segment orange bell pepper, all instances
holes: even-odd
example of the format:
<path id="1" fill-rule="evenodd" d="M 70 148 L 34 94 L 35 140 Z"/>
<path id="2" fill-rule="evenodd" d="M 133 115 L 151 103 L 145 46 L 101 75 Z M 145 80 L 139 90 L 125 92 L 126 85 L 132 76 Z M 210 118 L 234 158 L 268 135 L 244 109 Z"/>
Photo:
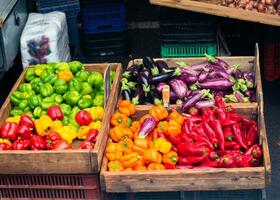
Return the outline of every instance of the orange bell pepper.
<path id="1" fill-rule="evenodd" d="M 139 171 L 146 171 L 147 170 L 146 166 L 137 166 L 133 168 L 134 170 Z"/>
<path id="2" fill-rule="evenodd" d="M 170 151 L 170 152 L 163 154 L 163 161 L 161 161 L 165 164 L 167 164 L 176 165 L 176 164 L 178 160 L 178 156 L 176 152 L 174 151 Z"/>
<path id="3" fill-rule="evenodd" d="M 116 143 L 110 142 L 106 148 L 106 155 L 107 159 L 111 161 L 118 160 L 123 156 L 122 148 L 120 144 Z"/>
<path id="4" fill-rule="evenodd" d="M 130 153 L 126 155 L 122 156 L 120 160 L 123 167 L 126 168 L 130 168 L 134 167 L 138 165 L 138 161 L 141 157 L 138 153 L 132 152 L 134 153 Z"/>
<path id="5" fill-rule="evenodd" d="M 121 113 L 117 112 L 111 117 L 111 118 L 110 122 L 112 126 L 118 126 L 118 125 L 122 127 L 127 127 L 127 128 L 129 127 L 131 123 L 131 119 L 129 118 L 125 115 Z"/>
<path id="6" fill-rule="evenodd" d="M 133 168 L 126 168 L 122 171 L 133 171 Z"/>
<path id="7" fill-rule="evenodd" d="M 135 152 L 136 152 L 142 155 L 145 151 L 146 150 L 148 149 L 148 142 L 146 138 L 136 138 L 135 140 L 134 138 L 134 143 L 132 147 L 132 151 Z"/>
<path id="8" fill-rule="evenodd" d="M 133 104 L 128 100 L 122 100 L 118 105 L 118 109 L 120 113 L 124 114 L 128 117 L 134 115 L 136 110 L 135 105 Z"/>
<path id="9" fill-rule="evenodd" d="M 166 134 L 167 129 L 168 125 L 168 122 L 166 121 L 160 121 L 157 126 L 157 129 L 158 133 L 162 134 Z"/>
<path id="10" fill-rule="evenodd" d="M 136 133 L 137 135 L 140 129 L 140 125 L 139 121 L 133 121 L 131 124 L 130 128 L 133 133 L 135 134 Z"/>
<path id="11" fill-rule="evenodd" d="M 61 79 L 65 80 L 66 82 L 70 81 L 73 77 L 73 75 L 71 71 L 66 69 L 65 70 L 59 71 L 58 74 L 58 78 Z"/>
<path id="12" fill-rule="evenodd" d="M 151 148 L 147 150 L 146 150 L 143 155 L 143 160 L 148 163 L 161 163 L 162 161 L 162 155 L 156 150 L 152 148 Z"/>
<path id="13" fill-rule="evenodd" d="M 149 112 L 149 113 L 157 122 L 162 120 L 168 117 L 168 112 L 164 106 L 163 105 L 159 105 L 157 106 L 153 106 Z"/>
<path id="14" fill-rule="evenodd" d="M 182 125 L 184 121 L 184 117 L 179 113 L 175 111 L 171 112 L 169 116 L 169 120 L 174 120 L 180 124 L 181 125 Z"/>
<path id="15" fill-rule="evenodd" d="M 172 146 L 172 144 L 168 141 L 162 137 L 161 137 L 157 139 L 156 139 L 154 143 L 154 148 L 158 151 L 162 153 L 167 153 L 171 150 Z"/>
<path id="16" fill-rule="evenodd" d="M 150 163 L 147 168 L 147 170 L 165 170 L 165 166 L 163 164 L 155 163 Z"/>
<path id="17" fill-rule="evenodd" d="M 125 128 L 120 126 L 117 126 L 111 129 L 109 134 L 112 140 L 116 142 L 119 142 L 122 138 L 126 137 L 131 138 L 133 138 L 133 134 L 131 130 L 129 128 Z"/>
<path id="18" fill-rule="evenodd" d="M 181 132 L 181 126 L 178 122 L 174 120 L 170 120 L 168 123 L 167 132 L 168 135 L 172 135 L 176 136 L 180 134 Z"/>
<path id="19" fill-rule="evenodd" d="M 133 141 L 129 138 L 124 138 L 118 142 L 120 144 L 122 148 L 122 152 L 124 152 L 126 154 L 132 151 Z"/>
<path id="20" fill-rule="evenodd" d="M 121 162 L 117 161 L 111 161 L 108 163 L 108 167 L 109 171 L 115 171 L 113 172 L 123 171 L 124 169 L 122 165 L 121 166 Z"/>

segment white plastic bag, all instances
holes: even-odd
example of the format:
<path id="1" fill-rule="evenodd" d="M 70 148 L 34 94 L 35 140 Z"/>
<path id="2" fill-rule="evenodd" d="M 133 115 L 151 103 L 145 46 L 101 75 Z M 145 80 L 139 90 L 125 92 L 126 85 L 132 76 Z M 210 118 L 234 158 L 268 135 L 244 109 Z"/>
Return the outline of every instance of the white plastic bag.
<path id="1" fill-rule="evenodd" d="M 66 61 L 64 62 L 70 61 L 71 57 L 70 55 L 68 33 L 67 26 L 66 17 L 64 13 L 55 11 L 50 13 L 44 14 L 34 13 L 30 13 L 26 24 L 21 36 L 21 49 L 22 63 L 24 68 L 28 66 L 40 63 L 59 62 Z"/>

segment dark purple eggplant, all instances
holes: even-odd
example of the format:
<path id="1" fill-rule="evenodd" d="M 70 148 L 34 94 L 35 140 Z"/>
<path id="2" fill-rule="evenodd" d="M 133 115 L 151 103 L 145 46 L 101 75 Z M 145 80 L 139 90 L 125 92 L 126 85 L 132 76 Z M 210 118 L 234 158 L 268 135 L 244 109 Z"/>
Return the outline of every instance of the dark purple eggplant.
<path id="1" fill-rule="evenodd" d="M 143 90 L 145 94 L 146 97 L 147 95 L 150 91 L 151 90 L 148 77 L 147 77 L 146 73 L 142 71 L 141 73 L 140 71 L 140 74 L 138 78 L 138 84 L 139 82 L 142 86 Z"/>
<path id="2" fill-rule="evenodd" d="M 183 104 L 182 111 L 185 112 L 186 112 L 192 107 L 199 101 L 200 101 L 203 96 L 203 92 L 201 90 L 200 92 L 196 94 L 190 98 Z"/>
<path id="3" fill-rule="evenodd" d="M 209 75 L 209 72 L 203 71 L 202 70 L 198 77 L 198 81 L 201 82 L 205 81 Z"/>
<path id="4" fill-rule="evenodd" d="M 131 94 L 129 90 L 122 90 L 122 96 L 124 100 L 131 100 Z"/>
<path id="5" fill-rule="evenodd" d="M 185 97 L 186 97 L 186 96 L 188 89 L 186 84 L 181 80 L 177 79 L 174 79 L 169 82 L 169 83 L 172 89 L 176 94 L 179 99 L 181 99 Z"/>
<path id="6" fill-rule="evenodd" d="M 195 105 L 196 108 L 198 109 L 211 107 L 215 106 L 215 101 L 213 100 L 206 100 L 204 101 L 198 101 Z"/>
<path id="7" fill-rule="evenodd" d="M 206 67 L 210 64 L 206 61 L 199 63 L 191 65 L 190 67 L 189 65 L 189 69 L 196 71 L 199 71 L 204 70 L 202 69 Z"/>
<path id="8" fill-rule="evenodd" d="M 188 98 L 190 98 L 195 95 L 201 92 L 199 91 L 201 90 L 191 90 L 191 91 L 188 96 Z"/>
<path id="9" fill-rule="evenodd" d="M 170 100 L 177 100 L 178 98 L 177 94 L 171 89 L 170 92 Z"/>
<path id="10" fill-rule="evenodd" d="M 158 93 L 158 94 L 162 94 L 162 89 L 163 91 L 164 86 L 168 85 L 168 84 L 164 82 L 161 82 L 157 84 L 156 89 Z"/>
<path id="11" fill-rule="evenodd" d="M 173 77 L 179 76 L 181 73 L 180 69 L 179 68 L 175 68 L 177 69 L 174 69 L 168 72 L 162 73 L 158 75 L 152 77 L 151 82 L 155 84 L 156 83 L 162 82 L 166 82 L 170 80 Z"/>
<path id="12" fill-rule="evenodd" d="M 152 58 L 147 56 L 142 59 L 143 61 L 144 66 L 148 69 L 153 76 L 156 75 L 158 75 L 160 71 L 159 70 L 156 64 Z"/>
<path id="13" fill-rule="evenodd" d="M 142 125 L 138 134 L 138 137 L 141 138 L 145 138 L 148 134 L 152 132 L 153 130 L 157 125 L 157 124 L 154 118 L 153 117 L 149 117 L 145 119 Z"/>
<path id="14" fill-rule="evenodd" d="M 232 87 L 233 85 L 234 84 L 230 81 L 224 78 L 219 78 L 221 79 L 212 79 L 202 83 L 199 83 L 199 87 L 203 89 L 207 89 L 220 90 L 226 90 Z"/>
<path id="15" fill-rule="evenodd" d="M 179 77 L 178 75 L 178 79 L 179 79 L 186 83 L 187 84 L 192 84 L 196 82 L 197 81 L 197 77 L 184 72 L 183 71 Z"/>
<path id="16" fill-rule="evenodd" d="M 136 77 L 137 77 L 139 72 L 140 66 L 136 64 L 131 65 L 133 66 L 128 67 L 125 71 L 122 76 L 130 80 L 132 79 L 132 80 Z"/>
<path id="17" fill-rule="evenodd" d="M 254 101 L 254 91 L 253 90 L 249 90 L 245 92 L 245 96 L 249 98 L 250 101 Z"/>
<path id="18" fill-rule="evenodd" d="M 159 95 L 156 90 L 152 90 L 149 94 L 149 96 L 152 100 L 150 101 L 153 102 L 154 105 L 158 105 L 162 104 L 162 99 L 161 101 L 162 97 L 160 93 Z"/>
<path id="19" fill-rule="evenodd" d="M 160 73 L 164 72 L 164 70 L 168 70 L 169 68 L 166 62 L 162 60 L 157 60 L 155 63 L 158 68 Z"/>
<path id="20" fill-rule="evenodd" d="M 136 105 L 138 105 L 142 100 L 144 96 L 144 94 L 142 86 L 139 84 L 138 85 L 136 89 L 136 93 L 135 91 L 136 95 L 136 96 L 131 99 L 132 103 Z"/>

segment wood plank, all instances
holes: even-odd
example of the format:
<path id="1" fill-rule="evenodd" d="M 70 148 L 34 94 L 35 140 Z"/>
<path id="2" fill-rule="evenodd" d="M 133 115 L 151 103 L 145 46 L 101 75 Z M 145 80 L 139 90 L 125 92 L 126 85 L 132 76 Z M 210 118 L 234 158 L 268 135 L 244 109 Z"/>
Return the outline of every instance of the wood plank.
<path id="1" fill-rule="evenodd" d="M 242 20 L 254 22 L 271 25 L 276 26 L 280 26 L 280 20 L 279 16 L 268 14 L 256 12 L 240 9 L 235 8 L 231 8 L 223 6 L 199 1 L 187 0 L 150 0 L 150 3 L 156 5 L 169 7 L 173 8 L 180 9 L 207 14 L 224 17 Z"/>

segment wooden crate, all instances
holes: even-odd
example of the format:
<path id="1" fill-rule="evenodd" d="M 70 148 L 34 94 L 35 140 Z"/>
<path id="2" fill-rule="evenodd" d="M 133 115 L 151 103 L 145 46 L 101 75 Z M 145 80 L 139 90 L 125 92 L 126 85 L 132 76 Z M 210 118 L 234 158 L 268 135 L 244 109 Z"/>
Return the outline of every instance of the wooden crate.
<path id="1" fill-rule="evenodd" d="M 0 151 L 0 174 L 71 174 L 94 173 L 99 172 L 104 151 L 108 137 L 110 115 L 114 108 L 112 105 L 115 105 L 117 101 L 117 92 L 119 89 L 119 85 L 122 69 L 121 63 L 105 63 L 103 64 L 85 64 L 86 69 L 89 71 L 96 71 L 100 72 L 104 75 L 107 65 L 110 65 L 110 69 L 116 71 L 115 78 L 111 87 L 110 97 L 109 97 L 105 111 L 102 126 L 93 150 L 72 150 L 50 151 L 43 150 L 33 151 L 29 150 L 15 151 L 10 150 L 8 151 Z M 24 77 L 26 70 L 24 70 L 15 84 L 3 105 L 0 111 L 0 127 L 9 115 L 9 113 L 12 108 L 12 104 L 10 100 L 12 93 L 18 89 L 20 83 L 24 82 Z M 74 141 L 73 146 L 75 146 L 80 141 Z"/>
<path id="2" fill-rule="evenodd" d="M 163 6 L 180 9 L 201 13 L 230 18 L 248 21 L 276 26 L 280 26 L 280 17 L 276 15 L 257 12 L 251 11 L 235 8 L 231 8 L 219 5 L 220 1 L 221 0 L 150 0 L 150 3 L 156 5 Z"/>
<path id="3" fill-rule="evenodd" d="M 261 189 L 270 184 L 271 176 L 271 166 L 265 127 L 262 106 L 251 106 L 245 107 L 241 104 L 233 104 L 237 112 L 243 116 L 258 121 L 259 132 L 261 140 L 260 140 L 264 153 L 262 166 L 258 167 L 238 168 L 215 168 L 203 169 L 169 170 L 147 171 L 137 171 L 109 172 L 107 168 L 108 160 L 104 157 L 101 170 L 101 188 L 107 192 L 139 192 L 182 191 L 209 190 L 228 190 Z M 148 113 L 149 109 L 145 108 L 140 109 L 138 108 L 135 115 L 135 119 L 139 119 L 143 114 Z"/>
<path id="4" fill-rule="evenodd" d="M 250 107 L 257 107 L 258 104 L 262 104 L 263 107 L 263 95 L 261 77 L 259 61 L 259 51 L 258 44 L 256 44 L 255 49 L 255 56 L 225 57 L 220 57 L 231 65 L 236 64 L 240 64 L 240 65 L 239 69 L 242 71 L 247 71 L 249 70 L 254 72 L 255 76 L 255 82 L 254 82 L 256 97 L 256 102 L 246 103 L 242 103 L 238 105 L 245 107 L 243 108 Z M 162 60 L 166 62 L 167 62 L 168 66 L 171 67 L 175 67 L 179 65 L 175 63 L 182 61 L 190 65 L 204 61 L 205 61 L 205 58 L 157 58 L 153 60 Z M 128 68 L 134 64 L 142 64 L 142 59 L 134 59 L 128 63 Z M 145 108 L 149 108 L 152 106 L 148 105 L 137 105 L 136 108 L 141 109 Z M 179 106 L 173 105 L 171 106 L 175 107 Z M 233 105 L 236 103 L 230 103 Z"/>

